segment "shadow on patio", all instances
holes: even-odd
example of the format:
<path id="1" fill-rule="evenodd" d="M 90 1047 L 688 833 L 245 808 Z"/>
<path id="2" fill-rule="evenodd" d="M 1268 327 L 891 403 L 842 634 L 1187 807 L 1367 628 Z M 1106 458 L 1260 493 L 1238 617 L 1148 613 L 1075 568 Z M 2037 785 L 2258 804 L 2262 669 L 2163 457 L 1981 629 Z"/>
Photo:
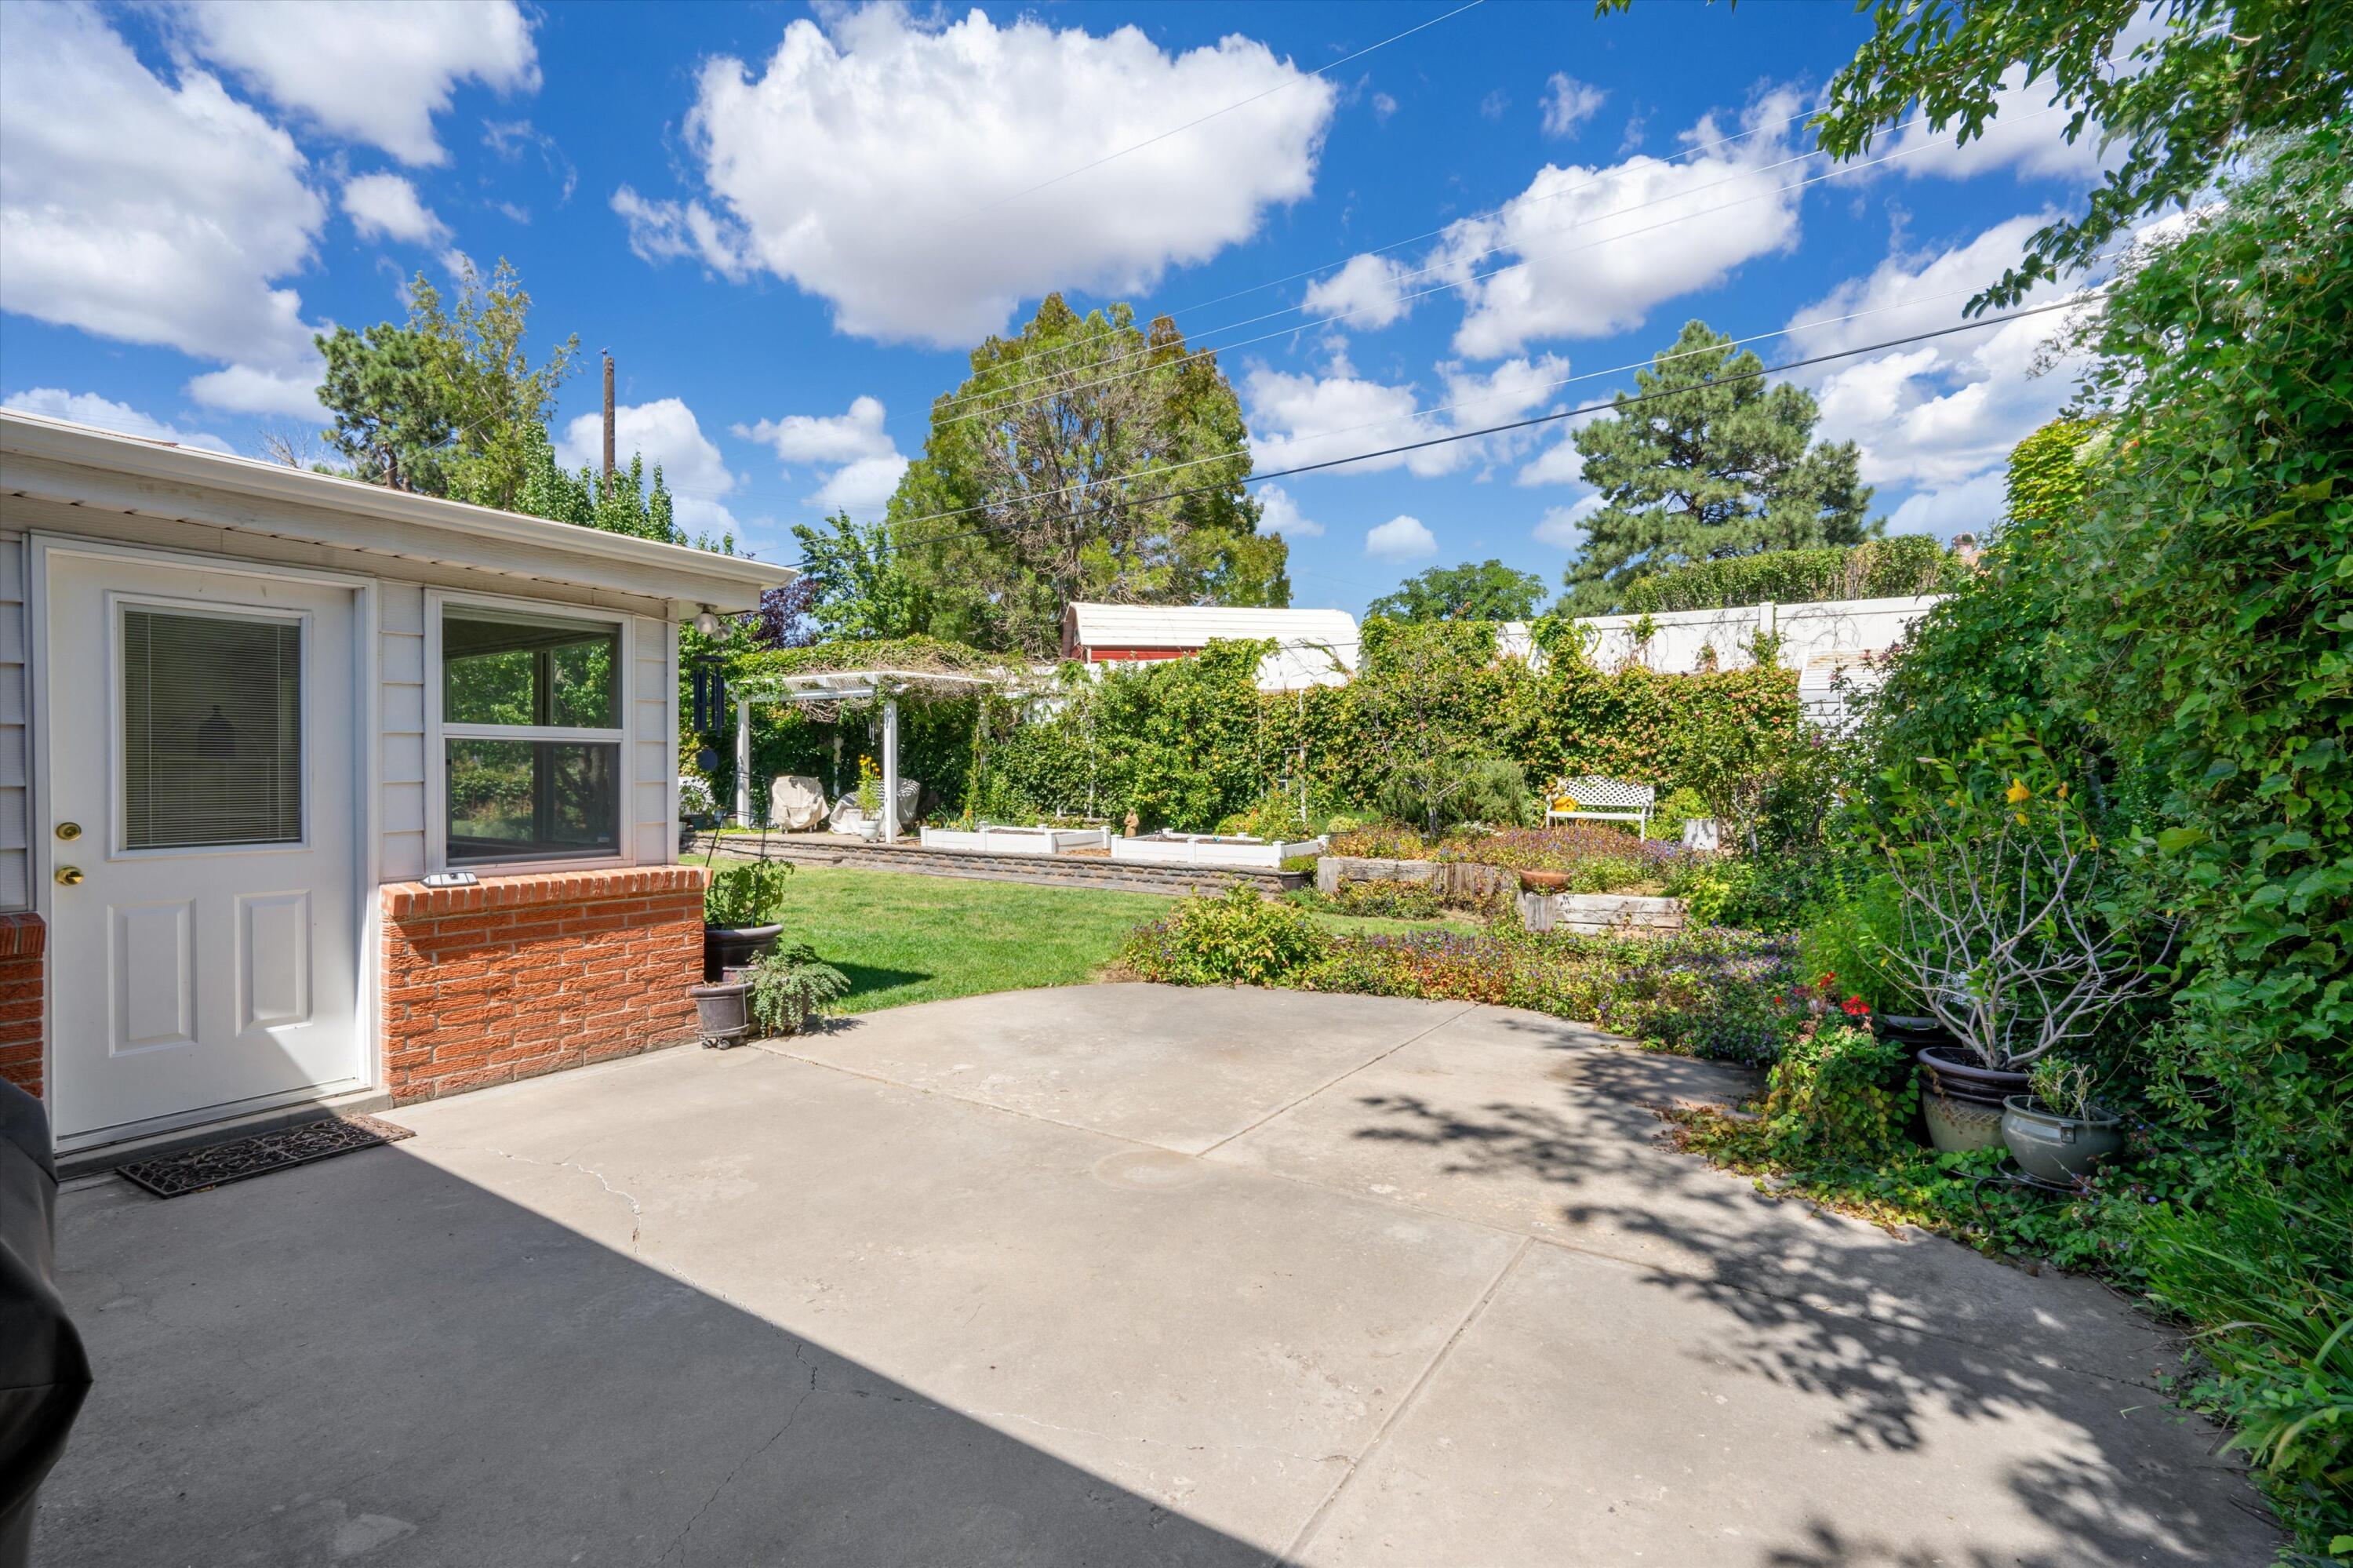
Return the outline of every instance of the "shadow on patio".
<path id="1" fill-rule="evenodd" d="M 1263 1563 L 1268 1555 L 1076 1467 L 394 1148 L 163 1203 L 113 1181 L 67 1194 L 60 1255 L 99 1380 L 68 1454 L 43 1494 L 35 1562 L 58 1568 L 187 1563 Z"/>

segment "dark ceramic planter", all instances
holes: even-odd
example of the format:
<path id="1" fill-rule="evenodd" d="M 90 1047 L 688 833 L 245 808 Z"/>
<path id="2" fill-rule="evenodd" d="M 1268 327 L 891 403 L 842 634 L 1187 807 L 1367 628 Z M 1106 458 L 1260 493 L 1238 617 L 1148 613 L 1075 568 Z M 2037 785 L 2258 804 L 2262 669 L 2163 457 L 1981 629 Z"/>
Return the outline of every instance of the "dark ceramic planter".
<path id="1" fill-rule="evenodd" d="M 2000 1121 L 2002 1141 L 2023 1171 L 2045 1181 L 2073 1185 L 2122 1149 L 2125 1140 L 2121 1118 L 2093 1107 L 2090 1118 L 2073 1118 L 2046 1108 L 2028 1095 L 2008 1097 Z"/>
<path id="2" fill-rule="evenodd" d="M 783 928 L 780 924 L 748 927 L 705 927 L 703 977 L 707 984 L 721 981 L 725 969 L 742 968 L 771 949 Z"/>
<path id="3" fill-rule="evenodd" d="M 690 987 L 698 1010 L 698 1033 L 706 1047 L 726 1048 L 740 1044 L 749 1033 L 748 985 L 739 981 Z"/>
<path id="4" fill-rule="evenodd" d="M 1968 1059 L 1971 1054 L 1957 1045 L 1939 1044 L 1921 1048 L 1915 1056 L 1922 1070 L 1923 1109 L 1932 1144 L 1940 1151 L 1954 1152 L 2004 1147 L 2001 1124 L 2007 1098 L 2026 1094 L 2031 1083 L 2027 1073 L 1986 1068 Z"/>

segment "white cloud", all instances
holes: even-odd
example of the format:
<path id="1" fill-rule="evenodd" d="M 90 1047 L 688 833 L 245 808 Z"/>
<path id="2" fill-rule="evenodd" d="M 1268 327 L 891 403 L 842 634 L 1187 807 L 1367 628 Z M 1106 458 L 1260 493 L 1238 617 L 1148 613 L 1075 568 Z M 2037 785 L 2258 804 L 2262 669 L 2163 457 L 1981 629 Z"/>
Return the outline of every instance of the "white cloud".
<path id="1" fill-rule="evenodd" d="M 1398 110 L 1398 101 L 1386 92 L 1376 91 L 1371 97 L 1371 106 L 1377 121 L 1385 124 Z"/>
<path id="2" fill-rule="evenodd" d="M 1350 329 L 1374 330 L 1388 326 L 1409 313 L 1411 302 L 1403 297 L 1409 270 L 1396 260 L 1366 253 L 1355 256 L 1340 271 L 1311 282 L 1304 292 L 1301 309 L 1312 316 L 1343 318 Z"/>
<path id="3" fill-rule="evenodd" d="M 1605 336 L 1639 327 L 1657 303 L 1721 282 L 1742 262 L 1796 246 L 1803 166 L 1773 167 L 1789 157 L 1783 122 L 1801 107 L 1794 94 L 1777 91 L 1759 100 L 1743 119 L 1755 134 L 1698 157 L 1671 163 L 1641 154 L 1602 167 L 1546 165 L 1525 190 L 1495 213 L 1451 225 L 1430 263 L 1435 276 L 1460 288 L 1467 304 L 1465 317 L 1453 340 L 1456 352 L 1476 358 L 1495 357 L 1545 338 Z M 1703 118 L 1683 139 L 1692 146 L 1715 141 L 1724 133 L 1712 118 Z"/>
<path id="4" fill-rule="evenodd" d="M 1533 536 L 1542 544 L 1574 553 L 1581 548 L 1585 536 L 1585 520 L 1603 507 L 1603 498 L 1598 493 L 1589 493 L 1568 505 L 1548 508 L 1532 531 Z"/>
<path id="5" fill-rule="evenodd" d="M 773 447 L 781 462 L 835 464 L 896 454 L 895 443 L 883 429 L 886 408 L 877 398 L 862 396 L 855 398 L 846 415 L 823 417 L 791 415 L 778 420 L 763 420 L 752 427 L 735 426 L 736 435 Z"/>
<path id="6" fill-rule="evenodd" d="M 1520 486 L 1531 486 L 1576 482 L 1581 478 L 1583 455 L 1576 447 L 1568 430 L 1565 429 L 1559 438 L 1520 471 L 1514 482 Z M 1570 428 L 1582 421 L 1567 421 Z"/>
<path id="7" fill-rule="evenodd" d="M 317 397 L 323 366 L 315 357 L 308 366 L 283 374 L 240 364 L 195 376 L 186 386 L 188 395 L 207 406 L 242 413 L 276 415 L 305 420 L 322 420 L 326 412 Z"/>
<path id="8" fill-rule="evenodd" d="M 651 201 L 625 187 L 614 198 L 641 257 L 695 256 L 731 277 L 756 265 L 832 302 L 840 330 L 877 338 L 961 345 L 1006 326 L 1018 302 L 1053 288 L 1129 293 L 1151 289 L 1166 267 L 1201 261 L 1257 233 L 1265 207 L 1307 196 L 1337 90 L 1239 35 L 1171 58 L 1133 26 L 1101 37 L 1024 17 L 1001 27 L 978 9 L 944 26 L 927 26 L 894 5 L 791 22 L 763 69 L 723 56 L 704 64 L 685 126 L 711 200 Z M 1083 164 L 1116 154 L 1117 163 L 1060 179 Z M 1179 136 L 1162 133 L 1214 112 Z"/>
<path id="9" fill-rule="evenodd" d="M 1438 544 L 1428 527 L 1413 516 L 1401 514 L 1369 530 L 1365 541 L 1365 553 L 1377 559 L 1399 562 L 1429 557 L 1438 554 Z"/>
<path id="10" fill-rule="evenodd" d="M 0 408 L 66 420 L 143 438 L 225 453 L 234 453 L 234 449 L 226 441 L 212 434 L 184 432 L 137 409 L 94 394 L 75 394 L 55 387 L 37 387 L 10 395 L 0 402 Z"/>
<path id="11" fill-rule="evenodd" d="M 1259 488 L 1258 496 L 1262 509 L 1260 528 L 1261 533 L 1281 535 L 1290 538 L 1322 536 L 1325 531 L 1324 524 L 1304 516 L 1294 499 L 1279 485 L 1269 483 Z"/>
<path id="12" fill-rule="evenodd" d="M 674 397 L 616 408 L 616 457 L 625 467 L 632 454 L 642 456 L 649 471 L 659 464 L 673 496 L 676 519 L 688 533 L 741 530 L 738 522 L 719 498 L 733 491 L 737 482 L 716 446 L 702 432 L 695 416 L 682 400 Z M 557 459 L 569 469 L 602 464 L 602 420 L 600 413 L 588 413 L 569 421 L 556 445 Z"/>
<path id="13" fill-rule="evenodd" d="M 2003 76 L 1993 115 L 1978 137 L 1960 144 L 1957 125 L 1936 133 L 1916 118 L 1887 143 L 1873 148 L 1868 156 L 1901 155 L 1886 168 L 1910 178 L 1935 177 L 1962 179 L 2010 167 L 2021 177 L 2059 178 L 2088 183 L 2099 177 L 2102 161 L 2098 123 L 2090 122 L 2072 144 L 2063 137 L 2073 111 L 2048 112 L 2055 89 L 2047 74 L 2034 88 L 2025 87 L 2025 67 L 2013 65 Z"/>
<path id="14" fill-rule="evenodd" d="M 1974 534 L 1981 542 L 2006 509 L 2006 483 L 2004 472 L 1995 469 L 1957 484 L 1913 494 L 1895 509 L 1889 518 L 1890 533 L 1927 533 L 1947 541 L 1962 533 Z"/>
<path id="15" fill-rule="evenodd" d="M 2000 467 L 2016 441 L 2057 413 L 2073 387 L 2075 366 L 2064 362 L 2034 375 L 2044 348 L 2072 313 L 2053 313 L 1851 361 L 1813 376 L 1821 410 L 1820 437 L 1860 444 L 1862 478 L 1867 482 L 1947 489 L 1982 477 Z M 1797 330 L 1789 340 L 1794 353 L 1810 355 L 1961 323 L 1964 302 L 2020 259 L 2024 238 L 2045 221 L 2045 215 L 2025 215 L 1992 227 L 1967 243 L 1934 254 L 1892 254 L 1866 277 L 1849 280 L 1796 313 L 1795 322 L 1872 312 L 1862 320 Z M 2027 303 L 2041 303 L 2061 296 L 2046 285 L 2029 295 Z"/>
<path id="16" fill-rule="evenodd" d="M 174 16 L 191 48 L 279 104 L 340 137 L 374 145 L 409 164 L 442 164 L 448 157 L 433 133 L 432 117 L 448 107 L 456 84 L 471 79 L 501 92 L 536 90 L 540 79 L 530 22 L 513 0 L 407 0 L 397 5 L 308 0 L 227 0 L 176 5 Z"/>
<path id="17" fill-rule="evenodd" d="M 423 203 L 414 185 L 403 176 L 386 172 L 356 176 L 344 183 L 341 202 L 362 238 L 385 238 L 422 246 L 440 246 L 449 234 L 440 219 Z"/>
<path id="18" fill-rule="evenodd" d="M 1546 136 L 1574 139 L 1582 124 L 1597 113 L 1608 97 L 1607 90 L 1556 71 L 1548 79 L 1546 93 L 1542 102 L 1542 126 Z"/>
<path id="19" fill-rule="evenodd" d="M 1445 388 L 1434 410 L 1423 412 L 1414 386 L 1386 384 L 1359 377 L 1341 354 L 1324 375 L 1280 372 L 1254 364 L 1242 379 L 1254 466 L 1274 471 L 1432 439 L 1520 418 L 1544 403 L 1568 370 L 1568 361 L 1556 355 L 1513 358 L 1481 375 L 1451 363 L 1438 367 Z M 1512 456 L 1538 439 L 1531 431 L 1461 440 L 1352 463 L 1340 472 L 1366 473 L 1403 468 L 1417 477 L 1430 477 Z"/>
<path id="20" fill-rule="evenodd" d="M 1479 111 L 1482 117 L 1492 121 L 1500 121 L 1510 107 L 1511 99 L 1501 88 L 1490 90 L 1480 101 Z"/>
<path id="21" fill-rule="evenodd" d="M 860 519 L 881 514 L 909 463 L 883 428 L 886 411 L 880 399 L 861 395 L 843 416 L 791 416 L 733 428 L 734 435 L 772 447 L 782 463 L 833 468 L 809 502 L 827 510 L 845 509 Z"/>
<path id="22" fill-rule="evenodd" d="M 170 87 L 149 72 L 96 11 L 79 5 L 9 6 L 7 47 L 0 51 L 0 307 L 120 340 L 173 347 L 198 356 L 285 370 L 313 352 L 296 291 L 269 285 L 308 262 L 327 207 L 307 180 L 311 169 L 289 135 L 226 92 L 215 77 L 188 67 Z"/>

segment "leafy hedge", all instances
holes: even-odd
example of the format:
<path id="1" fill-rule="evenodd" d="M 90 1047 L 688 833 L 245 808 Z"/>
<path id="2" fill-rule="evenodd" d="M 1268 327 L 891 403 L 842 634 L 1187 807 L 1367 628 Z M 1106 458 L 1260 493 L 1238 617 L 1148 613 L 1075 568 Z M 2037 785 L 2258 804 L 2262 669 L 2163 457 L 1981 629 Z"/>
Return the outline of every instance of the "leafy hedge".
<path id="1" fill-rule="evenodd" d="M 1920 595 L 1952 591 L 1966 577 L 1968 569 L 1929 535 L 1896 535 L 1851 546 L 1777 551 L 1686 564 L 1636 580 L 1622 592 L 1618 609 L 1628 615 L 1733 608 L 1767 602 L 1788 603 Z"/>

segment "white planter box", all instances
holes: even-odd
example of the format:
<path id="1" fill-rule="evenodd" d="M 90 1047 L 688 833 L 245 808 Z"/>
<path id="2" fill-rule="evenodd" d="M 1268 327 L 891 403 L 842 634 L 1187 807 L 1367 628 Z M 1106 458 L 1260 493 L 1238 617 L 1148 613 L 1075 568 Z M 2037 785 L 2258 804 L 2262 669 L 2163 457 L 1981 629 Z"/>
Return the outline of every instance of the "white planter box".
<path id="1" fill-rule="evenodd" d="M 969 830 L 924 827 L 920 832 L 922 848 L 981 853 L 1048 855 L 1104 846 L 1109 837 L 1107 829 L 984 826 Z"/>
<path id="2" fill-rule="evenodd" d="M 1326 847 L 1324 838 L 1291 842 L 1209 835 L 1156 834 L 1134 838 L 1114 838 L 1109 841 L 1113 861 L 1154 864 L 1191 865 L 1275 870 L 1285 858 L 1318 854 Z"/>

